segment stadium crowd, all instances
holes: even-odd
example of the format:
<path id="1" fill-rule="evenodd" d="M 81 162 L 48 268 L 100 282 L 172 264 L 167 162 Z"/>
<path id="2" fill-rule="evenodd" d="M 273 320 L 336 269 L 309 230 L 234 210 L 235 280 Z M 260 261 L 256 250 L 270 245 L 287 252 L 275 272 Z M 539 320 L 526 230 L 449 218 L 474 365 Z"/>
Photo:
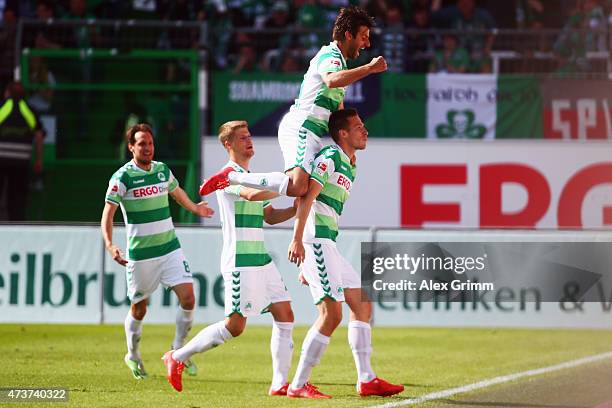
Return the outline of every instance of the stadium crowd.
<path id="1" fill-rule="evenodd" d="M 212 68 L 237 72 L 301 72 L 320 46 L 326 42 L 338 8 L 352 3 L 359 3 L 376 19 L 377 27 L 372 33 L 372 48 L 364 53 L 358 64 L 375 55 L 383 55 L 388 62 L 390 72 L 421 72 L 486 73 L 492 70 L 491 51 L 518 51 L 524 64 L 513 64 L 506 72 L 590 72 L 592 68 L 586 56 L 589 51 L 607 51 L 609 42 L 608 27 L 612 22 L 612 0 L 517 0 L 506 1 L 482 0 L 147 0 L 120 1 L 116 0 L 6 0 L 1 1 L 0 48 L 2 55 L 0 66 L 0 83 L 6 83 L 11 76 L 14 62 L 15 24 L 21 17 L 41 22 L 40 28 L 28 30 L 23 39 L 23 46 L 43 48 L 125 47 L 127 40 L 110 31 L 91 27 L 63 27 L 43 26 L 43 22 L 55 21 L 130 20 L 203 23 L 200 30 L 159 30 L 145 47 L 170 48 L 206 47 L 212 52 Z M 554 62 L 538 69 L 529 58 L 539 53 L 548 55 Z M 515 29 L 523 30 L 521 35 L 493 30 Z"/>

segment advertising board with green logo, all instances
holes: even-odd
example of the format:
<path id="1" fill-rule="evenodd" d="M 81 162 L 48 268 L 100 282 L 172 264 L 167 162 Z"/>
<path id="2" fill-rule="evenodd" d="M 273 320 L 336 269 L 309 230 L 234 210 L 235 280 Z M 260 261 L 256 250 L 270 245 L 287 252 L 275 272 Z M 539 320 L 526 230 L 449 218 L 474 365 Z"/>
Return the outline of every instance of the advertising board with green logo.
<path id="1" fill-rule="evenodd" d="M 451 75 L 445 74 L 419 75 L 386 73 L 382 75 L 372 75 L 346 88 L 345 107 L 355 107 L 365 120 L 371 137 L 455 139 L 542 138 L 543 108 L 539 79 L 517 76 L 477 75 Z M 213 129 L 230 120 L 248 120 L 253 136 L 275 136 L 282 116 L 289 110 L 299 92 L 302 75 L 214 73 Z"/>

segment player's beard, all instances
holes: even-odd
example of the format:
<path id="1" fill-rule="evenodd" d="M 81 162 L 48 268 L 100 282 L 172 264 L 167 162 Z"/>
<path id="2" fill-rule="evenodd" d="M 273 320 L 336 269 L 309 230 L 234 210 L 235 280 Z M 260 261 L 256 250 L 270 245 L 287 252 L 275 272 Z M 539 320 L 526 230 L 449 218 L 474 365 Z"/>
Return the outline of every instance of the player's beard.
<path id="1" fill-rule="evenodd" d="M 151 158 L 145 157 L 139 158 L 141 157 L 134 157 L 134 159 L 139 166 L 147 166 L 147 167 L 151 164 L 152 160 Z"/>

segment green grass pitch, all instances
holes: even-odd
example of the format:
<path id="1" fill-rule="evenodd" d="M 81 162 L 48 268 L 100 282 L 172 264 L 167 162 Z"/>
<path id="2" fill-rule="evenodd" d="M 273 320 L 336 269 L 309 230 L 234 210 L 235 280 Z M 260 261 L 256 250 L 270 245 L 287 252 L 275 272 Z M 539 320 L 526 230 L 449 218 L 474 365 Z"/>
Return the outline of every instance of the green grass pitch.
<path id="1" fill-rule="evenodd" d="M 403 383 L 408 388 L 402 395 L 391 398 L 359 398 L 355 391 L 355 368 L 347 341 L 347 328 L 338 328 L 320 365 L 313 370 L 312 382 L 334 398 L 328 401 L 291 400 L 284 397 L 270 397 L 266 395 L 271 375 L 269 347 L 270 327 L 249 327 L 241 337 L 211 351 L 194 356 L 200 370 L 197 377 L 184 376 L 184 392 L 176 393 L 166 381 L 161 356 L 169 348 L 175 329 L 170 325 L 144 325 L 141 347 L 144 363 L 150 377 L 143 381 L 134 380 L 123 362 L 125 347 L 123 327 L 119 325 L 0 325 L 0 348 L 1 354 L 0 387 L 66 387 L 70 389 L 70 401 L 52 406 L 97 407 L 278 407 L 319 406 L 363 407 L 414 397 L 497 376 L 540 367 L 611 350 L 611 331 L 581 330 L 442 329 L 375 327 L 373 331 L 373 365 L 378 375 L 390 381 Z M 294 333 L 295 349 L 293 359 L 292 374 L 296 364 L 307 327 L 297 327 Z M 15 404 L 0 403 L 1 406 L 50 406 L 46 403 Z M 203 326 L 195 326 L 191 334 L 195 334 Z"/>

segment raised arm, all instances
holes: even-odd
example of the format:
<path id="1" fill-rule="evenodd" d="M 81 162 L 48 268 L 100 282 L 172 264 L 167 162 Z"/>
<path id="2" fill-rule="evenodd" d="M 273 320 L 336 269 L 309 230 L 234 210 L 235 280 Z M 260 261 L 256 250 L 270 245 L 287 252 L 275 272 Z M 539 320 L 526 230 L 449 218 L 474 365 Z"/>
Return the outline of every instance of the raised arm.
<path id="1" fill-rule="evenodd" d="M 288 258 L 290 262 L 294 263 L 298 266 L 304 261 L 305 255 L 305 251 L 302 240 L 304 230 L 310 211 L 312 204 L 321 191 L 323 186 L 318 182 L 312 179 L 310 179 L 309 188 L 306 194 L 299 202 L 295 217 L 296 219 L 294 229 L 293 239 L 288 250 Z"/>
<path id="2" fill-rule="evenodd" d="M 127 260 L 124 259 L 123 254 L 119 247 L 113 244 L 112 240 L 113 222 L 114 215 L 118 206 L 110 203 L 106 201 L 103 211 L 101 221 L 101 228 L 105 247 L 115 261 L 124 267 L 127 263 Z"/>
<path id="3" fill-rule="evenodd" d="M 204 202 L 194 203 L 185 192 L 182 188 L 178 186 L 168 194 L 180 205 L 187 210 L 198 216 L 203 217 L 210 218 L 214 214 L 214 210 L 208 207 L 208 203 Z"/>
<path id="4" fill-rule="evenodd" d="M 372 59 L 369 63 L 353 69 L 326 73 L 327 74 L 322 75 L 322 79 L 328 88 L 335 88 L 347 86 L 371 74 L 383 72 L 387 70 L 387 64 L 385 60 L 381 55 Z"/>

